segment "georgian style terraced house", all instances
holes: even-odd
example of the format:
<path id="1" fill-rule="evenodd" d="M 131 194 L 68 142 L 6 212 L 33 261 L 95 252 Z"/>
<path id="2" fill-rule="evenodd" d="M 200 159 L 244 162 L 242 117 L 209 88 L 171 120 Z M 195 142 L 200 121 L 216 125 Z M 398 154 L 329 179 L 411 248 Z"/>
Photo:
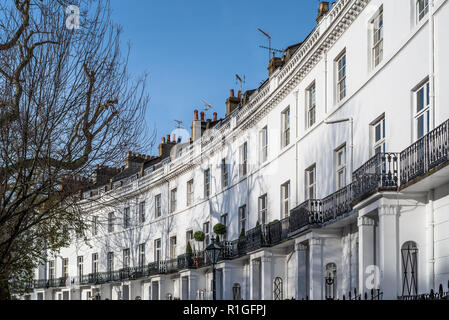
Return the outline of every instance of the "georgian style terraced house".
<path id="1" fill-rule="evenodd" d="M 270 77 L 257 89 L 234 95 L 233 89 L 227 101 L 225 118 L 208 120 L 195 110 L 190 142 L 184 144 L 169 135 L 159 146 L 159 156 L 152 157 L 128 153 L 124 169 L 98 168 L 91 188 L 83 192 L 81 203 L 92 219 L 90 246 L 75 237 L 72 245 L 55 256 L 50 255 L 47 263 L 36 271 L 36 280 L 30 288 L 29 299 L 151 299 L 211 299 L 212 267 L 202 251 L 215 235 L 212 227 L 219 223 L 226 225 L 226 234 L 219 237 L 223 250 L 217 265 L 217 299 L 347 299 L 359 295 L 382 295 L 383 299 L 405 299 L 445 287 L 449 278 L 449 89 L 449 36 L 449 5 L 447 0 L 340 0 L 332 4 L 321 3 L 316 27 L 304 41 L 288 48 L 282 58 L 273 58 L 268 68 Z M 193 239 L 198 230 L 206 234 L 203 243 Z"/>

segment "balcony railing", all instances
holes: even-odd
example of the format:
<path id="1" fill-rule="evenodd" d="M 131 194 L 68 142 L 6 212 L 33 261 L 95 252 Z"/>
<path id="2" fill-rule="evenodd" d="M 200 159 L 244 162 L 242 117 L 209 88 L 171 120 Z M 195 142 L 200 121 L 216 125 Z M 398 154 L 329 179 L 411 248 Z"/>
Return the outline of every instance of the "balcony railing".
<path id="1" fill-rule="evenodd" d="M 334 220 L 343 215 L 352 211 L 352 205 L 353 200 L 352 195 L 352 189 L 353 185 L 352 184 L 339 190 L 333 194 L 327 197 L 322 200 L 322 213 L 320 222 L 325 223 Z"/>
<path id="2" fill-rule="evenodd" d="M 441 164 L 448 160 L 449 132 L 449 120 L 448 120 L 403 151 L 400 155 L 401 179 L 401 185 L 406 185 L 415 179 L 426 174 Z"/>
<path id="3" fill-rule="evenodd" d="M 352 194 L 352 202 L 357 201 L 376 190 L 395 190 L 398 186 L 398 163 L 399 157 L 397 153 L 378 153 L 353 173 Z"/>
<path id="4" fill-rule="evenodd" d="M 319 224 L 321 222 L 322 212 L 322 204 L 321 200 L 308 200 L 292 210 L 290 216 L 289 222 L 289 226 L 290 232 L 294 232 L 310 226 Z"/>

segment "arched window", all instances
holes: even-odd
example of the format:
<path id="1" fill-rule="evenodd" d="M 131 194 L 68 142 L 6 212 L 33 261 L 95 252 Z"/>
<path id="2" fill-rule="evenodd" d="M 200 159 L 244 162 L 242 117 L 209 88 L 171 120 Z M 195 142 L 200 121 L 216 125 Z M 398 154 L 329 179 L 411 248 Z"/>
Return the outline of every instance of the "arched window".
<path id="1" fill-rule="evenodd" d="M 333 300 L 337 298 L 337 267 L 335 263 L 330 263 L 326 265 L 325 280 L 325 298 L 328 300 Z"/>
<path id="2" fill-rule="evenodd" d="M 418 248 L 416 243 L 412 241 L 408 242 L 404 243 L 401 249 L 402 267 L 402 271 L 403 275 L 402 280 L 402 296 L 418 295 Z"/>
<path id="3" fill-rule="evenodd" d="M 241 295 L 241 287 L 239 283 L 234 283 L 232 290 L 233 294 L 233 300 L 242 300 Z"/>
<path id="4" fill-rule="evenodd" d="M 278 277 L 276 277 L 274 281 L 273 292 L 273 296 L 274 300 L 283 300 L 283 282 L 282 278 Z"/>

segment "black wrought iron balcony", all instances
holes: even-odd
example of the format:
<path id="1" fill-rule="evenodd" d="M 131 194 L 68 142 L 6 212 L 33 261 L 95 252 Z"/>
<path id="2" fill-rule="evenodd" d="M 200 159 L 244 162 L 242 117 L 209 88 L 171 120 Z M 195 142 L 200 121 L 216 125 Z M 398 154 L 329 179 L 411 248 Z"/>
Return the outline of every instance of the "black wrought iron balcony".
<path id="1" fill-rule="evenodd" d="M 249 252 L 257 250 L 265 246 L 265 243 L 261 225 L 259 225 L 254 228 L 246 232 L 246 250 Z"/>
<path id="2" fill-rule="evenodd" d="M 352 192 L 352 202 L 357 202 L 377 191 L 396 190 L 398 186 L 399 154 L 395 153 L 378 153 L 353 173 Z"/>
<path id="3" fill-rule="evenodd" d="M 265 232 L 264 236 L 266 245 L 270 246 L 278 244 L 287 239 L 290 231 L 290 220 L 289 218 L 285 218 L 280 221 L 277 220 L 270 223 L 265 226 Z"/>
<path id="4" fill-rule="evenodd" d="M 308 200 L 297 207 L 291 210 L 289 226 L 290 228 L 290 232 L 292 233 L 311 226 L 319 224 L 321 222 L 322 210 L 322 204 L 321 200 Z"/>
<path id="5" fill-rule="evenodd" d="M 353 184 L 350 184 L 331 195 L 323 199 L 321 207 L 322 209 L 322 213 L 320 222 L 325 223 L 336 219 L 352 211 L 352 207 L 351 204 L 353 200 L 352 195 Z"/>
<path id="6" fill-rule="evenodd" d="M 43 289 L 48 287 L 48 280 L 42 279 L 38 279 L 40 280 L 35 280 L 34 283 L 34 288 L 39 289 Z"/>
<path id="7" fill-rule="evenodd" d="M 401 174 L 400 180 L 402 186 L 409 184 L 413 180 L 430 172 L 449 160 L 448 156 L 449 138 L 449 120 L 448 120 L 433 130 L 406 149 L 400 154 Z"/>
<path id="8" fill-rule="evenodd" d="M 60 287 L 65 287 L 67 284 L 67 278 L 65 277 L 59 277 L 61 278 L 57 278 L 49 279 L 47 282 L 47 287 L 53 287 L 51 288 Z"/>

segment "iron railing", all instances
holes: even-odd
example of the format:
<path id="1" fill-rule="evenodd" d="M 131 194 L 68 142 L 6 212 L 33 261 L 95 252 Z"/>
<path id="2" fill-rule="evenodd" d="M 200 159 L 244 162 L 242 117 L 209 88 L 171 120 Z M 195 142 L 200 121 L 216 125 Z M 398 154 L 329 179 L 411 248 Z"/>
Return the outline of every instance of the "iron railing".
<path id="1" fill-rule="evenodd" d="M 352 202 L 362 199 L 365 196 L 376 190 L 382 189 L 383 190 L 395 190 L 398 186 L 398 165 L 399 155 L 396 153 L 378 153 L 353 173 L 352 194 Z"/>
<path id="2" fill-rule="evenodd" d="M 415 179 L 426 174 L 434 168 L 448 160 L 449 134 L 449 119 L 435 129 L 433 130 L 406 149 L 400 154 L 400 162 L 401 176 L 400 174 L 401 185 L 406 185 Z"/>
<path id="3" fill-rule="evenodd" d="M 444 285 L 440 284 L 438 292 L 436 292 L 432 289 L 429 293 L 413 295 L 406 295 L 398 297 L 399 300 L 449 300 L 449 281 L 447 287 L 448 288 L 446 292 L 444 291 L 443 286 Z"/>

